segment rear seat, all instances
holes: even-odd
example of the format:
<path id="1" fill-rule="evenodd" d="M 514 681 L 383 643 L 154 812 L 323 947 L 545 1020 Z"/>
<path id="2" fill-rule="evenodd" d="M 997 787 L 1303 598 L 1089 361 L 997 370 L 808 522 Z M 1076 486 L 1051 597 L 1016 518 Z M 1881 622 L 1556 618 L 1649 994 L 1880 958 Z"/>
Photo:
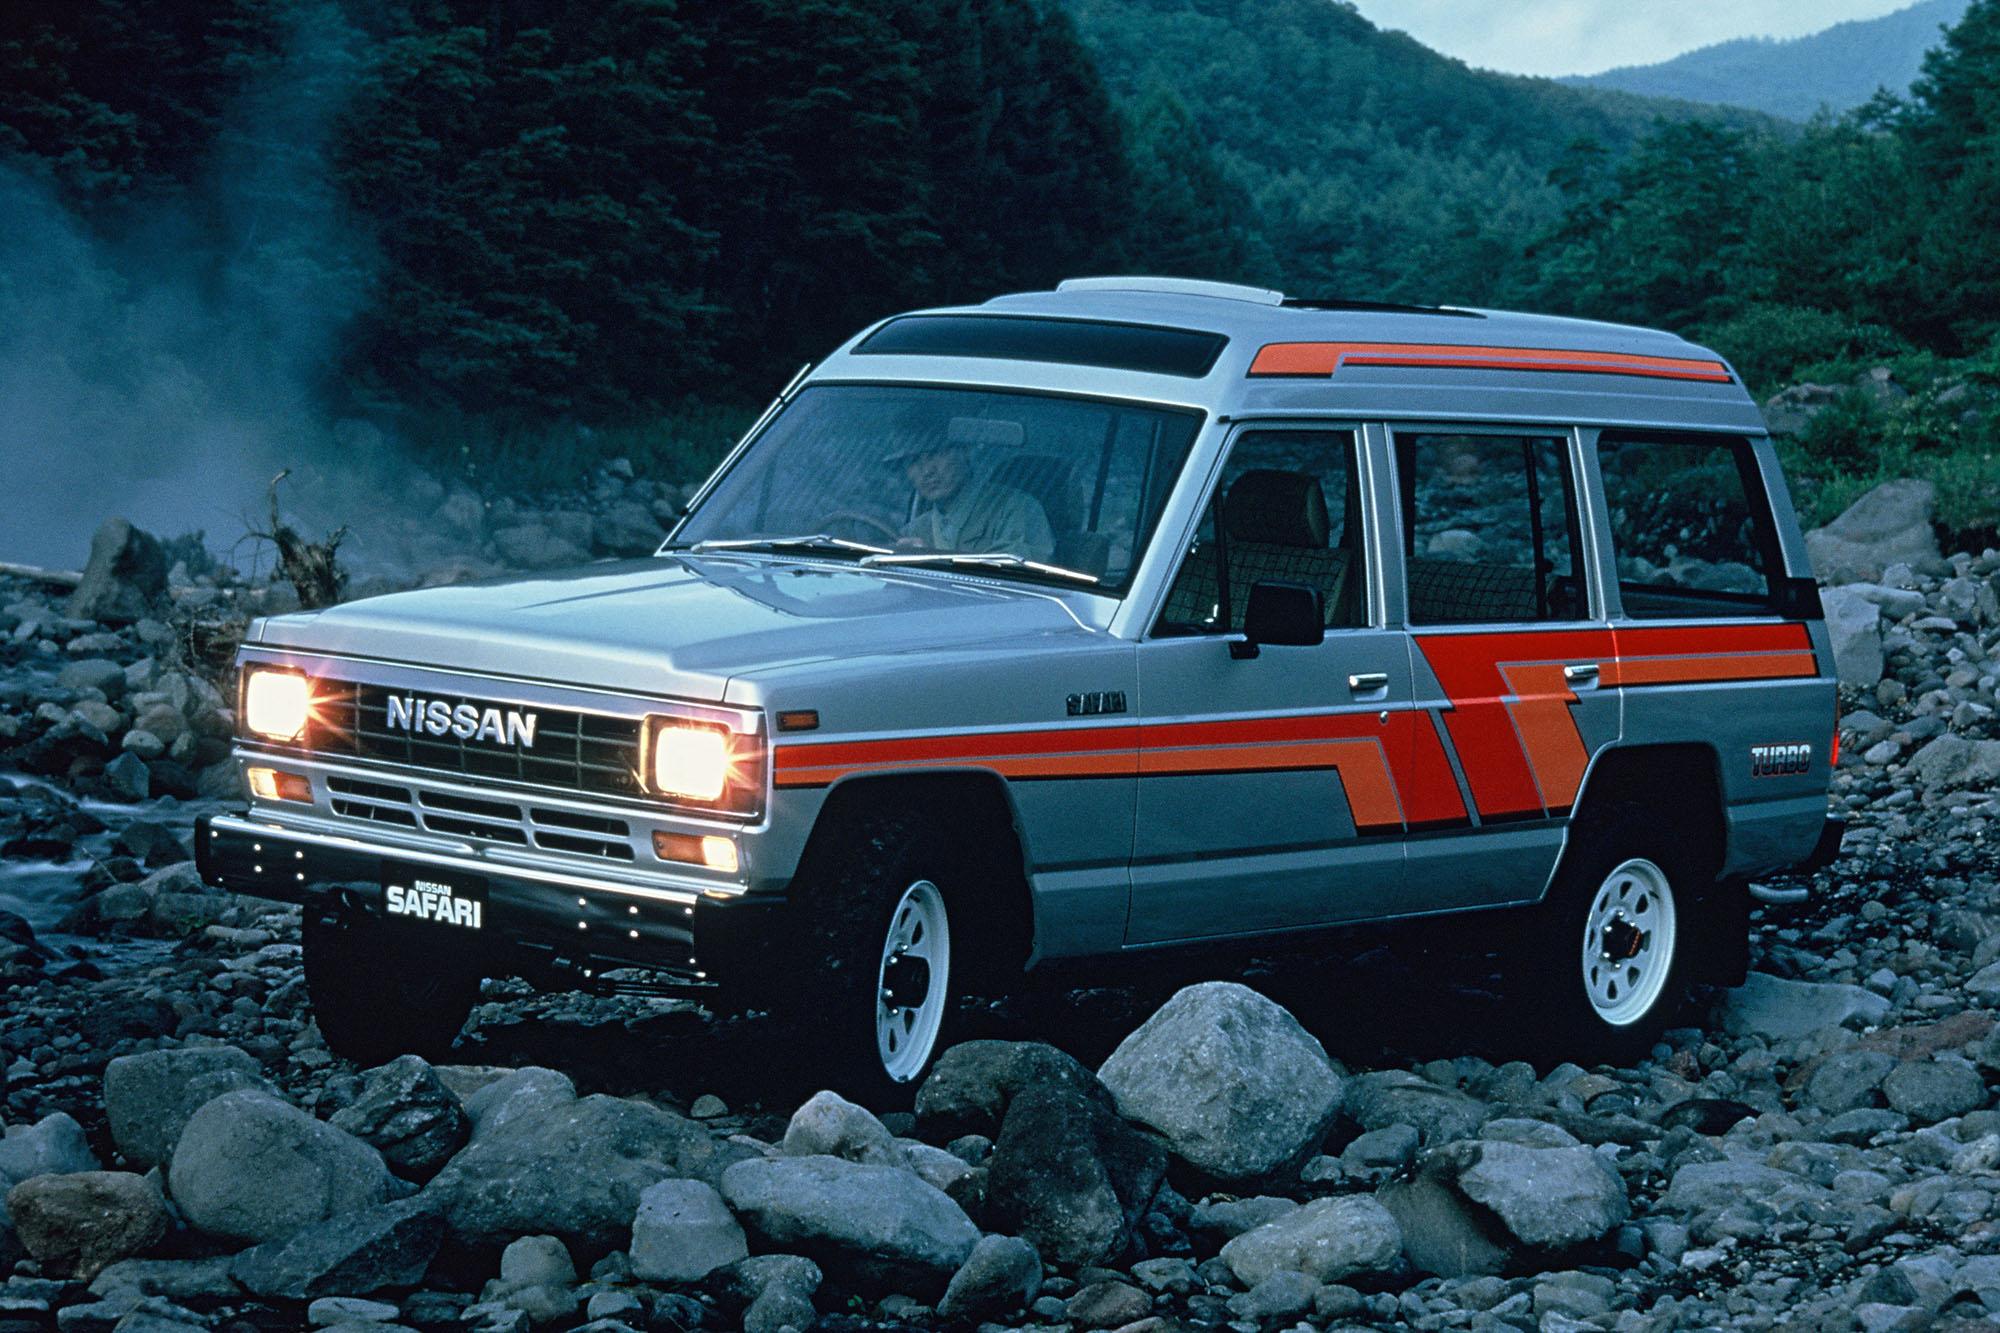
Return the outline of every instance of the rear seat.
<path id="1" fill-rule="evenodd" d="M 1532 569 L 1444 560 L 1411 558 L 1406 562 L 1409 616 L 1412 623 L 1423 624 L 1537 620 L 1541 614 L 1537 606 L 1535 573 Z"/>

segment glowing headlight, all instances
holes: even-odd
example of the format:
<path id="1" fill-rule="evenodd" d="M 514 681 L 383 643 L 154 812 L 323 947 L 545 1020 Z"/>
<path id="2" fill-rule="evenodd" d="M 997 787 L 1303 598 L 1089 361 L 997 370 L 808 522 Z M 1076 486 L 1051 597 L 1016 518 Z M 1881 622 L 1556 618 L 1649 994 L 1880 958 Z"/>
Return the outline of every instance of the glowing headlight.
<path id="1" fill-rule="evenodd" d="M 252 670 L 244 688 L 244 724 L 248 731 L 268 739 L 284 741 L 294 739 L 303 731 L 309 718 L 311 701 L 310 681 L 297 672 L 270 670 Z"/>
<path id="2" fill-rule="evenodd" d="M 653 729 L 650 772 L 654 791 L 711 803 L 722 797 L 732 774 L 735 760 L 729 734 L 721 729 L 662 720 Z"/>

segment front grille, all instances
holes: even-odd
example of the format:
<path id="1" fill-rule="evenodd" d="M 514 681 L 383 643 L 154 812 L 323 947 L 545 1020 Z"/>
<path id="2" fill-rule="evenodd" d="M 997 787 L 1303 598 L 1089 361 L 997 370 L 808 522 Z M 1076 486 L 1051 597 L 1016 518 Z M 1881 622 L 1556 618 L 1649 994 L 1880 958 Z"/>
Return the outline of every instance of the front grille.
<path id="1" fill-rule="evenodd" d="M 500 738 L 459 737 L 449 730 L 441 736 L 388 725 L 389 699 L 409 700 L 412 695 L 377 685 L 322 678 L 316 683 L 314 714 L 305 739 L 308 748 L 325 755 L 381 761 L 458 776 L 519 782 L 569 792 L 619 797 L 641 796 L 637 772 L 641 721 L 540 705 L 506 704 L 465 698 L 483 716 L 495 706 L 502 721 Z M 535 718 L 532 745 L 505 733 L 505 720 L 510 711 Z M 446 696 L 443 702 L 457 706 L 461 698 Z"/>
<path id="2" fill-rule="evenodd" d="M 528 807 L 508 800 L 469 797 L 341 776 L 329 776 L 326 781 L 334 814 L 481 841 L 630 862 L 634 860 L 630 825 L 621 819 Z"/>

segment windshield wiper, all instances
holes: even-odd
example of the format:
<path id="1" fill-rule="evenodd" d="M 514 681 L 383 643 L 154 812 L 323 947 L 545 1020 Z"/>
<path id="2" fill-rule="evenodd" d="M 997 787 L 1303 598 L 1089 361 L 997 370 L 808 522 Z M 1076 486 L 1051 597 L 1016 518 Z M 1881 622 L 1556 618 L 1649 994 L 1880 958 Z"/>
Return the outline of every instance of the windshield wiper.
<path id="1" fill-rule="evenodd" d="M 1065 567 L 1032 560 L 1009 552 L 934 552 L 885 553 L 863 557 L 860 564 L 870 567 L 897 565 L 962 565 L 1023 570 L 1042 575 L 1058 577 L 1097 586 L 1102 581 L 1096 576 Z"/>
<path id="2" fill-rule="evenodd" d="M 698 554 L 722 551 L 749 550 L 793 550 L 853 552 L 865 555 L 888 555 L 890 549 L 821 533 L 816 534 L 758 538 L 712 540 L 699 541 L 683 549 L 690 553 Z"/>

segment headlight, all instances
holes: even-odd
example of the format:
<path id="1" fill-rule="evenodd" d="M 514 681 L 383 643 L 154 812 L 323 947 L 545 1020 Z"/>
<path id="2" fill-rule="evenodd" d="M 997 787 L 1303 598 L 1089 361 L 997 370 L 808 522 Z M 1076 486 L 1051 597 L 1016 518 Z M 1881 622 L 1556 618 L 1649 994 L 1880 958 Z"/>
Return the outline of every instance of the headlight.
<path id="1" fill-rule="evenodd" d="M 712 803 L 723 796 L 736 772 L 737 760 L 729 732 L 720 728 L 656 718 L 652 732 L 650 775 L 652 788 L 658 793 Z"/>
<path id="2" fill-rule="evenodd" d="M 248 675 L 244 688 L 244 725 L 249 732 L 271 740 L 288 741 L 299 736 L 309 720 L 311 704 L 311 686 L 307 678 L 300 673 L 282 670 L 254 669 Z"/>

